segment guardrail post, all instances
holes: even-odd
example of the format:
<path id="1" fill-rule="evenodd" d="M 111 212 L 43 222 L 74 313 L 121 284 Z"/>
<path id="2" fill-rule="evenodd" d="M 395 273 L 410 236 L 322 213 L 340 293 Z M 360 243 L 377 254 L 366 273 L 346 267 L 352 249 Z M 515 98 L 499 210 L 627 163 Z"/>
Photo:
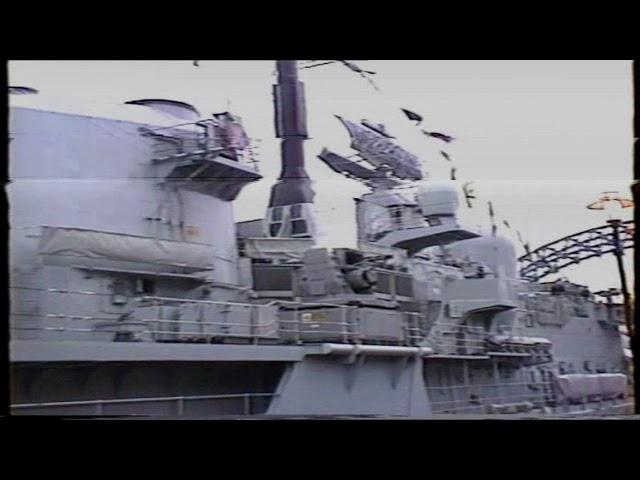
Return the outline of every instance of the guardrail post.
<path id="1" fill-rule="evenodd" d="M 177 415 L 180 416 L 184 415 L 184 398 L 185 397 L 181 396 L 177 399 Z"/>
<path id="2" fill-rule="evenodd" d="M 250 306 L 250 336 L 254 345 L 257 344 L 256 323 L 256 317 L 257 307 Z"/>
<path id="3" fill-rule="evenodd" d="M 349 338 L 348 331 L 347 322 L 346 307 L 342 306 L 338 308 L 341 310 L 342 330 L 343 343 L 348 343 Z"/>
<path id="4" fill-rule="evenodd" d="M 497 403 L 502 403 L 503 391 L 500 384 L 501 380 L 499 370 L 499 366 L 496 358 L 494 356 L 492 359 L 493 378 L 496 390 Z"/>
<path id="5" fill-rule="evenodd" d="M 243 397 L 243 403 L 244 403 L 243 407 L 244 407 L 243 411 L 244 415 L 250 415 L 250 399 L 249 394 L 244 394 Z"/>
<path id="6" fill-rule="evenodd" d="M 100 416 L 103 415 L 103 404 L 102 400 L 97 400 L 96 407 L 96 415 Z"/>
<path id="7" fill-rule="evenodd" d="M 397 297 L 396 288 L 396 277 L 394 273 L 390 273 L 389 276 L 389 288 L 391 296 L 391 301 L 396 301 L 396 295 Z"/>
<path id="8" fill-rule="evenodd" d="M 298 307 L 296 304 L 294 307 L 294 318 L 296 334 L 296 338 L 297 344 L 301 344 L 302 343 L 301 336 L 301 324 L 299 316 Z"/>

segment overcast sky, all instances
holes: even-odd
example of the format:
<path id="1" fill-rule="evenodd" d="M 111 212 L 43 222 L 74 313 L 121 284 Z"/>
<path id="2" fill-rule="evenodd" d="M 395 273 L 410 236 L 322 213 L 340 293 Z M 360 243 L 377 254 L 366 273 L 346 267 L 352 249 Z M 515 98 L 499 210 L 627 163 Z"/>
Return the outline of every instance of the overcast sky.
<path id="1" fill-rule="evenodd" d="M 334 114 L 357 121 L 364 119 L 384 124 L 402 146 L 422 159 L 432 180 L 447 180 L 450 166 L 437 151 L 444 148 L 453 158 L 459 182 L 473 181 L 478 199 L 471 210 L 462 204 L 459 215 L 462 222 L 490 230 L 486 201 L 492 200 L 498 221 L 507 220 L 513 229 L 500 228 L 500 233 L 515 241 L 519 254 L 523 253 L 514 230 L 518 229 L 533 248 L 575 232 L 604 224 L 604 214 L 584 208 L 603 191 L 616 190 L 631 198 L 633 94 L 631 61 L 368 61 L 359 63 L 363 68 L 377 72 L 374 78 L 383 93 L 376 92 L 365 80 L 338 63 L 301 71 L 301 80 L 305 83 L 309 135 L 305 149 L 309 172 L 315 183 L 317 213 L 322 235 L 320 243 L 327 246 L 355 246 L 354 197 L 366 192 L 366 188 L 331 171 L 316 156 L 325 146 L 338 153 L 351 154 L 348 135 Z M 270 187 L 279 173 L 279 144 L 274 134 L 271 86 L 275 81 L 275 64 L 270 61 L 202 61 L 197 68 L 189 61 L 22 61 L 9 63 L 9 84 L 38 88 L 41 94 L 32 98 L 12 96 L 11 101 L 47 109 L 102 116 L 121 116 L 124 101 L 143 98 L 169 98 L 194 104 L 204 116 L 229 109 L 241 116 L 250 137 L 260 139 L 260 170 L 265 179 L 245 189 L 234 206 L 238 222 L 264 216 Z M 595 290 L 619 286 L 614 257 L 604 257 L 564 270 L 562 274 Z M 403 106 L 424 116 L 423 129 L 451 134 L 457 140 L 450 145 L 425 138 L 399 111 Z M 627 250 L 626 269 L 633 282 L 632 252 Z M 624 220 L 633 218 L 630 208 L 623 213 Z"/>

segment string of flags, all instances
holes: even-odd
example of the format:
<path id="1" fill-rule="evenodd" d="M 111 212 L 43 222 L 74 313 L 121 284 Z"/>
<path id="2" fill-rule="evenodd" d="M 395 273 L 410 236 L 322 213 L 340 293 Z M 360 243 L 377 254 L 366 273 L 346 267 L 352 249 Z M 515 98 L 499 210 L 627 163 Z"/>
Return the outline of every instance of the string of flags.
<path id="1" fill-rule="evenodd" d="M 330 60 L 326 61 L 311 60 L 302 63 L 305 65 L 298 68 L 303 69 L 308 69 L 336 63 L 340 63 L 350 70 L 363 78 L 377 91 L 382 93 L 380 89 L 372 79 L 371 76 L 376 74 L 376 72 L 363 69 L 352 61 L 342 60 Z M 447 134 L 435 131 L 430 131 L 420 128 L 420 132 L 427 137 L 432 138 L 450 144 L 455 141 L 455 137 Z M 462 186 L 463 195 L 468 208 L 473 208 L 472 200 L 478 199 L 472 187 L 472 182 L 465 182 Z M 405 108 L 399 108 L 409 121 L 413 122 L 416 127 L 420 127 L 424 120 L 423 116 L 416 112 Z M 450 178 L 453 182 L 457 180 L 457 168 L 453 164 L 453 160 L 451 156 L 447 151 L 439 150 L 440 155 L 448 162 L 452 164 L 450 170 Z M 497 233 L 497 225 L 495 221 L 495 214 L 492 202 L 488 202 L 489 214 L 492 227 L 492 234 L 494 237 Z M 519 231 L 516 231 L 519 243 L 522 245 L 527 255 L 531 253 L 529 244 L 523 240 L 522 236 Z M 508 229 L 512 229 L 510 223 L 506 220 L 502 220 L 502 224 Z M 193 60 L 193 66 L 199 67 L 199 60 Z M 372 124 L 367 126 L 377 131 L 377 125 Z"/>
<path id="2" fill-rule="evenodd" d="M 307 65 L 299 68 L 304 69 L 305 69 L 317 67 L 330 64 L 336 63 L 336 61 L 331 60 L 333 61 L 329 61 L 318 63 L 313 64 L 311 65 Z"/>
<path id="3" fill-rule="evenodd" d="M 361 69 L 361 68 L 352 62 L 344 60 L 337 60 L 344 65 L 353 72 L 357 73 L 369 83 L 376 91 L 380 92 L 379 88 L 376 84 L 369 76 L 376 74 L 376 72 Z"/>
<path id="4" fill-rule="evenodd" d="M 455 141 L 455 137 L 447 134 L 435 131 L 430 131 L 420 128 L 420 132 L 427 137 L 431 138 L 450 144 Z M 364 78 L 379 92 L 381 91 L 368 76 L 376 73 L 364 70 L 351 62 L 341 60 L 341 62 L 351 70 L 359 74 Z M 412 110 L 405 108 L 400 108 L 401 112 L 406 116 L 409 121 L 413 122 L 415 126 L 419 128 L 424 121 L 424 117 L 420 114 Z M 475 192 L 471 186 L 473 182 L 465 182 L 462 187 L 464 198 L 469 209 L 472 209 L 472 200 L 476 200 Z M 489 211 L 492 227 L 492 235 L 496 236 L 498 227 L 495 221 L 495 214 L 492 203 L 489 201 Z M 517 232 L 519 241 L 528 256 L 531 253 L 529 243 L 522 239 L 520 232 Z M 447 161 L 453 164 L 452 156 L 445 150 L 439 150 L 442 157 Z M 453 182 L 457 180 L 456 172 L 457 168 L 453 165 L 450 167 L 450 178 Z M 503 220 L 502 223 L 507 229 L 511 229 L 511 226 L 507 220 Z"/>
<path id="5" fill-rule="evenodd" d="M 344 60 L 337 60 L 341 63 L 364 78 L 379 92 L 381 91 L 368 75 L 374 75 L 376 72 L 364 70 L 352 62 Z M 449 144 L 455 141 L 455 137 L 444 133 L 434 131 L 430 131 L 420 128 L 420 132 L 426 136 L 443 142 Z M 468 208 L 472 208 L 472 200 L 476 199 L 475 193 L 471 186 L 472 182 L 466 182 L 462 187 L 465 200 Z M 414 111 L 404 108 L 400 108 L 403 114 L 418 127 L 423 123 L 424 117 L 420 114 Z M 492 234 L 494 237 L 497 233 L 497 225 L 495 221 L 495 214 L 492 203 L 489 201 L 489 211 L 492 227 Z M 453 164 L 450 169 L 450 178 L 453 182 L 457 180 L 457 169 Z M 443 150 L 439 150 L 442 157 L 448 162 L 453 163 L 453 159 L 449 153 Z M 523 241 L 518 231 L 518 237 L 526 252 L 530 253 L 529 244 Z M 330 61 L 308 66 L 301 68 L 310 68 L 337 62 L 335 61 Z M 511 229 L 510 223 L 506 220 L 502 220 L 505 227 Z"/>
<path id="6" fill-rule="evenodd" d="M 306 66 L 300 68 L 312 68 L 318 66 L 339 62 L 368 81 L 378 92 L 382 93 L 378 87 L 369 76 L 377 74 L 374 71 L 364 70 L 352 62 L 344 60 L 333 60 Z M 427 137 L 432 138 L 450 144 L 455 141 L 455 137 L 447 134 L 435 131 L 430 131 L 420 128 L 420 132 Z M 409 121 L 413 122 L 416 127 L 420 127 L 424 120 L 422 115 L 414 111 L 404 108 L 399 108 Z M 475 192 L 471 186 L 472 182 L 465 182 L 462 187 L 465 200 L 468 208 L 472 208 L 472 200 L 476 200 Z M 450 154 L 444 150 L 439 150 L 442 157 L 448 162 L 452 163 L 450 170 L 450 178 L 453 182 L 457 180 L 456 172 L 457 168 L 453 164 L 453 160 Z M 489 213 L 492 226 L 492 235 L 496 236 L 498 227 L 495 221 L 495 214 L 492 203 L 488 201 L 489 205 Z M 530 248 L 528 243 L 523 241 L 521 234 L 517 232 L 520 243 L 528 254 L 530 254 Z M 509 222 L 503 219 L 502 223 L 507 229 L 511 229 Z"/>
<path id="7" fill-rule="evenodd" d="M 349 62 L 345 60 L 339 60 L 337 61 L 343 64 L 353 71 L 360 74 L 367 74 L 371 75 L 376 74 L 376 72 L 364 70 L 352 62 Z"/>
<path id="8" fill-rule="evenodd" d="M 493 208 L 492 202 L 490 200 L 488 203 L 489 215 L 491 222 L 492 232 L 492 236 L 496 236 L 497 230 L 497 226 L 495 222 L 495 214 Z"/>
<path id="9" fill-rule="evenodd" d="M 447 152 L 441 151 L 440 152 L 440 153 L 446 160 L 450 162 L 452 161 L 450 156 Z"/>
<path id="10" fill-rule="evenodd" d="M 474 191 L 471 187 L 472 182 L 467 182 L 463 184 L 462 188 L 463 192 L 468 208 L 472 208 L 471 200 L 475 200 L 476 198 Z"/>
<path id="11" fill-rule="evenodd" d="M 476 200 L 476 196 L 472 186 L 472 182 L 465 182 L 462 186 L 463 195 L 468 208 L 472 209 L 472 200 Z M 428 131 L 424 129 L 419 129 L 425 136 L 439 140 L 449 144 L 456 140 L 454 137 L 443 133 Z M 404 108 L 400 108 L 409 121 L 414 122 L 416 127 L 420 125 L 424 121 L 424 117 L 414 111 Z M 489 212 L 492 228 L 492 234 L 494 237 L 497 233 L 498 226 L 495 221 L 495 213 L 492 202 L 488 202 Z M 519 231 L 517 231 L 518 240 L 523 247 L 527 254 L 530 254 L 530 248 L 528 243 L 523 240 Z M 448 162 L 453 163 L 451 155 L 446 150 L 439 150 L 440 155 Z M 457 169 L 453 164 L 450 170 L 450 179 L 453 181 L 457 180 L 456 173 Z M 502 220 L 502 224 L 508 229 L 512 229 L 510 223 L 506 220 Z"/>
<path id="12" fill-rule="evenodd" d="M 443 141 L 447 143 L 452 143 L 455 139 L 455 138 L 445 134 L 437 132 L 429 132 L 425 130 L 421 129 L 421 131 L 424 135 L 432 137 Z"/>
<path id="13" fill-rule="evenodd" d="M 300 69 L 306 69 L 318 67 L 330 64 L 339 63 L 343 65 L 353 72 L 356 73 L 366 80 L 376 91 L 380 92 L 379 88 L 376 84 L 370 77 L 376 74 L 376 72 L 362 69 L 361 67 L 354 63 L 350 61 L 344 60 L 331 60 L 327 61 L 321 61 L 318 63 L 314 63 L 300 67 Z M 318 62 L 313 60 L 309 62 Z"/>
<path id="14" fill-rule="evenodd" d="M 522 237 L 520 232 L 518 231 L 516 231 L 518 239 L 520 243 L 523 247 L 524 248 L 527 255 L 528 255 L 531 253 L 530 248 L 528 242 L 525 242 Z"/>
<path id="15" fill-rule="evenodd" d="M 403 108 L 401 108 L 401 111 L 412 121 L 417 121 L 416 126 L 419 126 L 423 120 L 423 117 L 416 113 Z"/>

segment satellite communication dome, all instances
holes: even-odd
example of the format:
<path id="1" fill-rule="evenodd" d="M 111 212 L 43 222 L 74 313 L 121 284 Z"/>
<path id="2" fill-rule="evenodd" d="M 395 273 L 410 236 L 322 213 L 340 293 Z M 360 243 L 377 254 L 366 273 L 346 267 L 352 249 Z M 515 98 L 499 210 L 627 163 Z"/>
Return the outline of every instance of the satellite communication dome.
<path id="1" fill-rule="evenodd" d="M 422 213 L 425 217 L 443 215 L 455 215 L 459 206 L 459 201 L 457 192 L 455 186 L 447 184 L 436 184 L 430 183 L 420 185 L 417 190 L 416 195 L 416 200 L 421 209 Z"/>

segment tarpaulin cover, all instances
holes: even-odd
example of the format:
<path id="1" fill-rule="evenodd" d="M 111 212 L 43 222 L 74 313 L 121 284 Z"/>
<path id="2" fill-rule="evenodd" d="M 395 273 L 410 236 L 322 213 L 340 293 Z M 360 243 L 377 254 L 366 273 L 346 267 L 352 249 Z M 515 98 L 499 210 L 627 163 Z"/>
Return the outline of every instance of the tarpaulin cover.
<path id="1" fill-rule="evenodd" d="M 627 377 L 622 374 L 602 374 L 598 376 L 600 391 L 604 398 L 615 397 L 626 394 L 627 382 Z"/>
<path id="2" fill-rule="evenodd" d="M 538 345 L 551 346 L 552 342 L 545 338 L 539 337 L 523 337 L 504 335 L 495 335 L 490 338 L 496 343 L 515 343 L 525 345 Z"/>
<path id="3" fill-rule="evenodd" d="M 194 333 L 207 335 L 252 336 L 277 336 L 277 306 L 259 306 L 248 307 L 244 305 L 196 303 L 182 303 L 179 308 L 179 316 L 182 323 L 175 328 L 186 336 Z"/>
<path id="4" fill-rule="evenodd" d="M 251 258 L 258 259 L 271 259 L 275 258 L 290 259 L 300 258 L 305 251 L 314 247 L 313 240 L 309 239 L 281 238 L 243 238 L 244 248 L 244 255 Z"/>
<path id="5" fill-rule="evenodd" d="M 627 379 L 624 374 L 568 374 L 554 376 L 554 385 L 557 393 L 560 400 L 580 401 L 596 397 L 603 398 L 614 398 L 625 394 Z"/>
<path id="6" fill-rule="evenodd" d="M 117 261 L 179 266 L 200 269 L 212 269 L 214 257 L 212 246 L 207 244 L 154 239 L 150 237 L 136 236 L 77 228 L 61 227 L 43 227 L 39 247 L 39 253 L 45 255 L 75 256 L 79 257 Z"/>

